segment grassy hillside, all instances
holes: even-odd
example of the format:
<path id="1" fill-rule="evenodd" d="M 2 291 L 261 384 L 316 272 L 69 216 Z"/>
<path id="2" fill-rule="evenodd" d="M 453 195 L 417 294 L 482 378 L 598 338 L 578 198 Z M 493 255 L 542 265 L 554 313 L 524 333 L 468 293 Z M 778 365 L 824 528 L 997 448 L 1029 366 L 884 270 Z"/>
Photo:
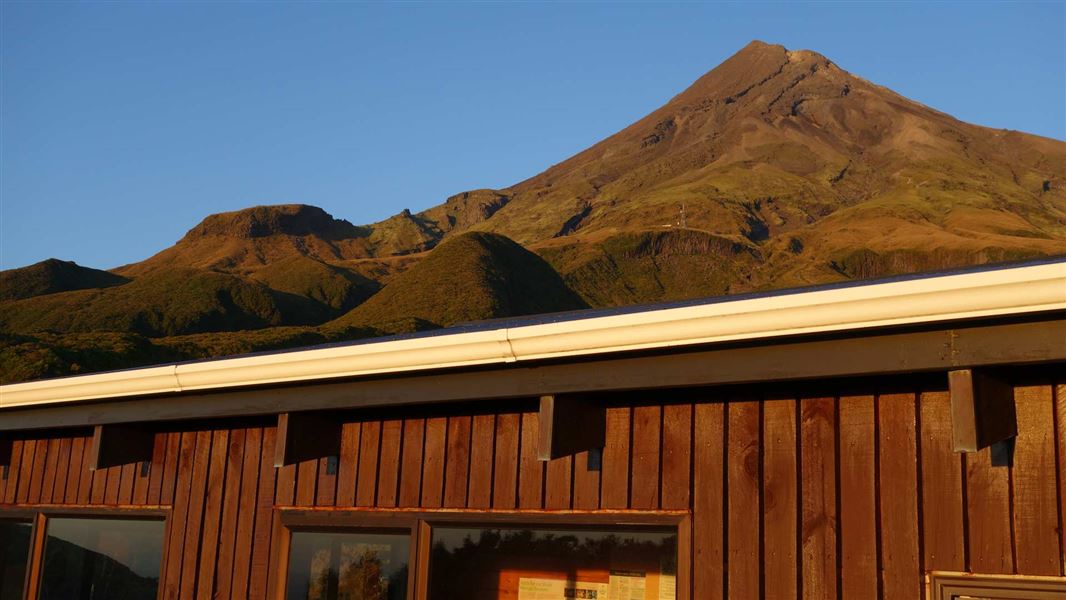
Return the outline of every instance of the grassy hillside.
<path id="1" fill-rule="evenodd" d="M 110 287 L 127 283 L 129 279 L 108 272 L 80 266 L 73 262 L 54 259 L 47 260 L 25 267 L 0 272 L 0 302 L 81 289 Z"/>

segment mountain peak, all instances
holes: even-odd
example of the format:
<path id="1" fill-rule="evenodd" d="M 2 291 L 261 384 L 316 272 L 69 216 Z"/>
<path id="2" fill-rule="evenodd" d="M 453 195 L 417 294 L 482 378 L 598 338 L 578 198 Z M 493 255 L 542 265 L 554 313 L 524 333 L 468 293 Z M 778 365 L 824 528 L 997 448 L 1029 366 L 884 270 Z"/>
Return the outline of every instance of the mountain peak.
<path id="1" fill-rule="evenodd" d="M 187 232 L 183 240 L 217 236 L 245 239 L 266 237 L 276 235 L 304 236 L 316 234 L 326 237 L 333 237 L 339 234 L 356 235 L 356 228 L 349 221 L 336 219 L 319 207 L 302 204 L 283 204 L 258 206 L 231 212 L 218 213 L 209 216 Z"/>

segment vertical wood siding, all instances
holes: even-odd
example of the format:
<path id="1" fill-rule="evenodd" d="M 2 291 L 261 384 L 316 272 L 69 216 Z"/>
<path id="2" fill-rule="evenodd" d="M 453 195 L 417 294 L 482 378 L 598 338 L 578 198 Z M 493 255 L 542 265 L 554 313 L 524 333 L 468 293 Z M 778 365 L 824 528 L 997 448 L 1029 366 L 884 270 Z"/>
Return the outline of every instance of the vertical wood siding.
<path id="1" fill-rule="evenodd" d="M 1019 429 L 1012 466 L 995 466 L 989 450 L 964 456 L 951 451 L 950 399 L 943 389 L 812 396 L 760 395 L 756 388 L 742 396 L 658 394 L 647 401 L 610 407 L 601 470 L 590 470 L 587 452 L 545 463 L 536 460 L 537 413 L 508 408 L 494 414 L 410 415 L 344 423 L 340 456 L 273 468 L 276 428 L 206 426 L 156 435 L 151 464 L 88 470 L 89 437 L 15 440 L 10 467 L 0 482 L 0 505 L 170 506 L 161 583 L 164 598 L 264 598 L 268 585 L 274 507 L 461 508 L 512 510 L 690 510 L 692 598 L 919 598 L 928 569 L 1066 576 L 1066 494 L 1066 384 L 1041 382 L 1015 387 Z"/>

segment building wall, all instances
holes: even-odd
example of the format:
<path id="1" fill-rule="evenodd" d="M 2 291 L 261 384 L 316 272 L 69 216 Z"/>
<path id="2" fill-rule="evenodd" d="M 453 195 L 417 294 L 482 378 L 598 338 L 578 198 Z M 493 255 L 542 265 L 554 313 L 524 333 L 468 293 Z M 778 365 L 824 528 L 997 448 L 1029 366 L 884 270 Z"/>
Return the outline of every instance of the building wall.
<path id="1" fill-rule="evenodd" d="M 268 585 L 274 506 L 513 510 L 691 510 L 691 597 L 698 600 L 718 598 L 920 598 L 926 570 L 1065 575 L 1063 515 L 1066 511 L 1066 382 L 1028 381 L 1016 388 L 1019 431 L 1012 466 L 993 466 L 990 450 L 968 455 L 952 453 L 949 397 L 943 389 L 920 389 L 904 380 L 849 385 L 846 393 L 810 395 L 755 387 L 700 391 L 659 391 L 621 399 L 608 410 L 607 441 L 600 471 L 589 471 L 585 453 L 544 463 L 536 460 L 537 416 L 531 402 L 490 404 L 500 412 L 405 413 L 406 419 L 384 414 L 344 423 L 342 448 L 335 474 L 324 459 L 274 469 L 275 427 L 261 423 L 209 423 L 156 434 L 153 462 L 146 471 L 135 465 L 88 470 L 88 436 L 15 441 L 10 471 L 0 482 L 1 505 L 171 506 L 163 568 L 163 598 L 264 598 Z"/>

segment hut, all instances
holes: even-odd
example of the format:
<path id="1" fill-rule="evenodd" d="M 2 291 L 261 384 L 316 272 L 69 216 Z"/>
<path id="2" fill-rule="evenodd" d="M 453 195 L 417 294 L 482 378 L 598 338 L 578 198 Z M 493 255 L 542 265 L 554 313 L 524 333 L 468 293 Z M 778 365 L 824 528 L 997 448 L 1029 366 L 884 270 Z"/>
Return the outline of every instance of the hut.
<path id="1" fill-rule="evenodd" d="M 722 598 L 1066 598 L 1066 261 L 1060 260 L 606 311 L 591 311 L 467 325 L 428 334 L 14 384 L 0 388 L 0 598 L 167 598 L 418 600 L 708 600 Z"/>

